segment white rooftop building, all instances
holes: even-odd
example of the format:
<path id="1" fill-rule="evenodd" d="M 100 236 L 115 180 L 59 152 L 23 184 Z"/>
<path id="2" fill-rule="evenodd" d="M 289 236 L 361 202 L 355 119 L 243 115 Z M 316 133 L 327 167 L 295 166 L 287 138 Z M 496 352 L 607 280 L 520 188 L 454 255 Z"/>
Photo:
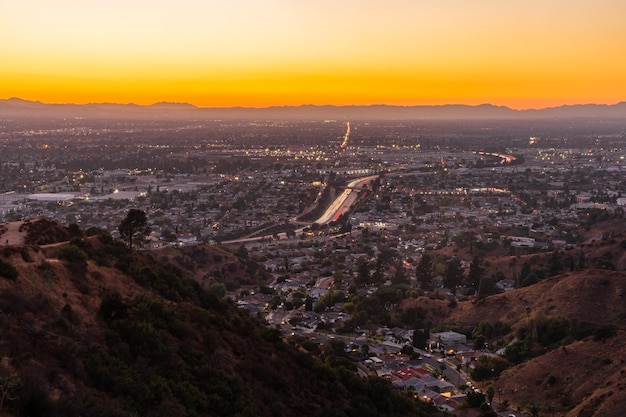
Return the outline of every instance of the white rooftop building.
<path id="1" fill-rule="evenodd" d="M 466 335 L 451 331 L 446 332 L 434 333 L 431 336 L 432 340 L 440 343 L 446 348 L 450 348 L 461 344 L 465 344 L 467 341 Z"/>
<path id="2" fill-rule="evenodd" d="M 34 194 L 27 195 L 29 200 L 40 201 L 69 201 L 75 198 L 75 194 L 65 193 L 38 193 Z"/>

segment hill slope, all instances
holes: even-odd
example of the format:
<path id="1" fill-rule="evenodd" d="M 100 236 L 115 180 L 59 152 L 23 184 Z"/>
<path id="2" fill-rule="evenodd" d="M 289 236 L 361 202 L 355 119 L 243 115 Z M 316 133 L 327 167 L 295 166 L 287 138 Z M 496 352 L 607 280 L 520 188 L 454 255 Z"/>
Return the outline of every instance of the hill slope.
<path id="1" fill-rule="evenodd" d="M 268 328 L 229 302 L 205 290 L 178 267 L 158 261 L 148 254 L 133 253 L 104 235 L 48 247 L 17 245 L 0 248 L 0 395 L 0 414 L 15 416 L 271 416 L 435 416 L 439 413 L 429 405 L 397 394 L 388 382 L 377 379 L 361 379 L 351 368 L 351 364 L 331 349 L 322 349 L 323 357 L 313 357 L 284 342 L 279 332 Z"/>
<path id="2" fill-rule="evenodd" d="M 467 302 L 460 303 L 447 319 L 451 322 L 458 323 L 477 324 L 482 320 L 495 321 L 500 320 L 514 328 L 526 323 L 527 319 L 526 307 L 530 307 L 531 318 L 537 313 L 541 311 L 548 315 L 588 321 L 602 325 L 617 324 L 621 326 L 626 316 L 626 304 L 623 297 L 626 292 L 626 273 L 593 269 L 559 275 L 543 280 L 531 286 L 487 297 L 477 303 Z"/>
<path id="3" fill-rule="evenodd" d="M 460 302 L 452 309 L 443 300 L 437 307 L 439 323 L 447 323 L 459 329 L 478 329 L 480 322 L 502 322 L 510 331 L 497 340 L 494 336 L 491 341 L 503 347 L 514 345 L 521 334 L 528 334 L 528 339 L 535 342 L 531 357 L 505 370 L 495 379 L 489 378 L 484 384 L 492 385 L 501 398 L 524 410 L 531 404 L 539 404 L 544 412 L 552 410 L 564 417 L 620 417 L 626 407 L 626 304 L 624 300 L 626 292 L 626 273 L 593 269 L 559 275 L 530 286 L 491 296 L 475 302 Z M 569 335 L 574 330 L 581 333 L 580 341 Z M 556 344 L 547 343 L 555 335 Z"/>

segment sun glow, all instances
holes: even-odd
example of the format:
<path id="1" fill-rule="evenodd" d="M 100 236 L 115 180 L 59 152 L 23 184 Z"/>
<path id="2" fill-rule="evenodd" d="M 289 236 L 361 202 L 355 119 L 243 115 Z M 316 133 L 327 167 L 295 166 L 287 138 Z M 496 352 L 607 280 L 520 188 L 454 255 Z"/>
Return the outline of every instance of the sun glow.
<path id="1" fill-rule="evenodd" d="M 24 0 L 3 5 L 0 35 L 6 42 L 0 43 L 0 98 L 17 97 L 48 102 L 111 102 L 148 104 L 160 101 L 185 101 L 201 106 L 258 106 L 312 104 L 396 104 L 403 105 L 457 103 L 478 104 L 487 102 L 521 108 L 590 102 L 613 103 L 626 98 L 626 56 L 622 53 L 626 30 L 620 19 L 626 14 L 626 3 L 614 0 L 555 2 L 548 4 L 535 0 L 510 4 L 481 0 L 470 3 L 460 0 L 415 2 L 410 0 L 293 2 L 285 0 L 235 1 L 230 2 L 187 0 L 156 2 L 136 0 L 100 2 Z"/>

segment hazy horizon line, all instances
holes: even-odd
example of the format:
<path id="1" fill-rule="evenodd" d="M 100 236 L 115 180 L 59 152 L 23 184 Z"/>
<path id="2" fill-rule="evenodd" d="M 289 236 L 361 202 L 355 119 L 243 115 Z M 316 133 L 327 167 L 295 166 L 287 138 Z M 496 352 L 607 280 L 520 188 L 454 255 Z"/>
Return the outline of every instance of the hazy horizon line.
<path id="1" fill-rule="evenodd" d="M 164 100 L 153 102 L 149 104 L 142 104 L 134 102 L 91 101 L 87 102 L 46 102 L 41 100 L 27 99 L 19 97 L 13 96 L 11 97 L 1 98 L 0 101 L 8 101 L 15 100 L 46 105 L 74 105 L 78 106 L 101 105 L 110 105 L 148 107 L 160 105 L 180 105 L 191 106 L 197 109 L 259 109 L 313 107 L 389 107 L 406 108 L 460 106 L 473 107 L 490 106 L 500 108 L 504 108 L 515 111 L 521 111 L 544 110 L 565 107 L 588 106 L 614 106 L 626 102 L 626 100 L 611 103 L 589 102 L 582 102 L 571 104 L 566 103 L 562 104 L 544 107 L 539 107 L 517 108 L 506 105 L 487 102 L 476 104 L 470 104 L 459 102 L 452 102 L 440 104 L 396 104 L 382 103 L 360 104 L 316 104 L 312 103 L 292 104 L 277 104 L 264 106 L 240 105 L 216 106 L 204 106 L 185 101 L 170 101 Z"/>

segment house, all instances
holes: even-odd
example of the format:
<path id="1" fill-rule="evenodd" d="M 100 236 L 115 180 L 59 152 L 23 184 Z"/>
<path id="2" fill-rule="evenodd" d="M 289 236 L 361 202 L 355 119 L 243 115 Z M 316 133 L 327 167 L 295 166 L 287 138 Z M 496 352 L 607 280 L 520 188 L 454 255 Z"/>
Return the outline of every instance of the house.
<path id="1" fill-rule="evenodd" d="M 440 394 L 449 393 L 453 392 L 454 388 L 453 384 L 447 381 L 438 379 L 438 380 L 433 383 L 426 383 L 426 386 L 433 391 L 434 391 Z"/>
<path id="2" fill-rule="evenodd" d="M 509 291 L 514 289 L 515 282 L 513 280 L 509 279 L 502 279 L 496 283 L 496 286 L 499 290 L 504 291 Z"/>
<path id="3" fill-rule="evenodd" d="M 425 377 L 430 375 L 429 371 L 423 368 L 412 368 L 404 367 L 391 373 L 391 378 L 395 380 L 401 380 L 406 381 L 415 378 L 421 379 Z"/>
<path id="4" fill-rule="evenodd" d="M 196 236 L 189 233 L 181 233 L 177 235 L 176 234 L 177 240 L 177 242 L 181 245 L 192 245 L 197 243 L 197 238 Z"/>
<path id="5" fill-rule="evenodd" d="M 435 333 L 431 333 L 431 339 L 435 342 L 440 343 L 445 348 L 454 348 L 455 346 L 465 344 L 467 341 L 467 337 L 464 335 L 456 332 L 450 331 L 445 332 Z"/>
<path id="6" fill-rule="evenodd" d="M 384 364 L 383 360 L 375 356 L 374 356 L 364 361 L 367 366 L 376 369 L 381 368 Z"/>

